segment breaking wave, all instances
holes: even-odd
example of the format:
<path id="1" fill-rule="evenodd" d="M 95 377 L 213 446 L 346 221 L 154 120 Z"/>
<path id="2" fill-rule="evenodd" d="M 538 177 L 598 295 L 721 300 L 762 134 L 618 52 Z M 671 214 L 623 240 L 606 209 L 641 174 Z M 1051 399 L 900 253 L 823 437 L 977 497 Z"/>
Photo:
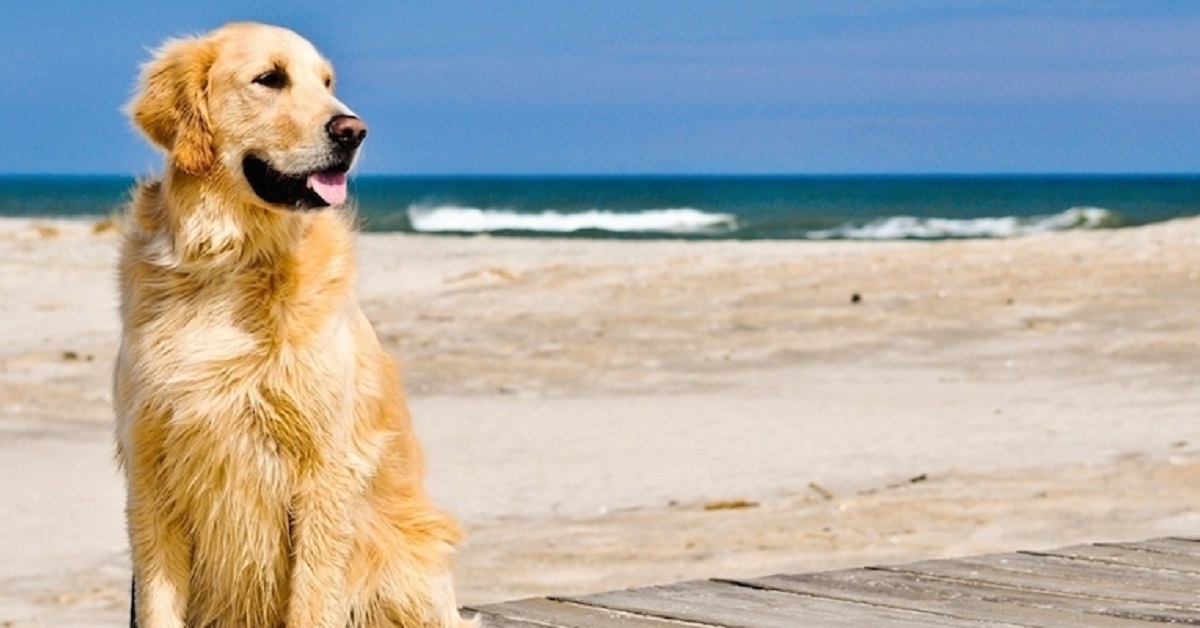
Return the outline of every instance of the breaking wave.
<path id="1" fill-rule="evenodd" d="M 912 239 L 995 238 L 1004 238 L 1053 231 L 1076 229 L 1097 229 L 1123 226 L 1127 222 L 1119 215 L 1103 208 L 1091 207 L 1074 207 L 1063 212 L 1046 216 L 1018 217 L 1012 216 L 966 219 L 930 218 L 920 218 L 909 216 L 898 216 L 883 218 L 860 225 L 849 224 L 830 229 L 809 231 L 805 236 L 810 239 L 898 240 Z"/>
<path id="2" fill-rule="evenodd" d="M 453 205 L 412 204 L 405 212 L 409 228 L 414 232 L 456 234 L 501 233 L 537 235 L 610 234 L 614 237 L 648 236 L 749 239 L 802 238 L 813 240 L 922 240 L 1007 238 L 1051 231 L 1116 228 L 1131 224 L 1123 215 L 1098 207 L 1076 207 L 1052 215 L 957 218 L 892 216 L 861 222 L 849 222 L 833 228 L 822 228 L 809 222 L 806 226 L 754 221 L 727 213 L 710 212 L 688 207 L 624 211 L 593 209 L 583 211 L 491 209 Z"/>
<path id="3" fill-rule="evenodd" d="M 543 233 L 567 233 L 583 231 L 599 231 L 619 233 L 648 233 L 697 234 L 737 230 L 737 220 L 732 214 L 710 213 L 691 208 L 655 209 L 629 213 L 598 210 L 575 212 L 544 211 L 536 213 L 522 212 L 506 209 L 484 209 L 469 207 L 412 205 L 407 210 L 408 217 L 414 231 L 432 233 L 473 233 L 509 231 Z"/>

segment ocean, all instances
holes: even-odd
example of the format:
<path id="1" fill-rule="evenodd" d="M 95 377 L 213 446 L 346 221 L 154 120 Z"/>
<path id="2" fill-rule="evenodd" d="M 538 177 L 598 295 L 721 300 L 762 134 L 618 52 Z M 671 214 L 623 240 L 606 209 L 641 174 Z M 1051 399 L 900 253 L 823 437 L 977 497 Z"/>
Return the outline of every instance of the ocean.
<path id="1" fill-rule="evenodd" d="M 863 240 L 1001 238 L 1054 230 L 1122 228 L 1200 214 L 1200 175 L 1051 176 L 1043 175 L 941 176 L 363 176 L 351 179 L 351 195 L 366 230 L 455 235 L 487 233 L 503 236 L 538 237 L 733 239 L 859 239 Z M 132 178 L 100 176 L 8 176 L 0 176 L 0 216 L 65 217 L 103 216 L 120 209 L 135 182 Z"/>

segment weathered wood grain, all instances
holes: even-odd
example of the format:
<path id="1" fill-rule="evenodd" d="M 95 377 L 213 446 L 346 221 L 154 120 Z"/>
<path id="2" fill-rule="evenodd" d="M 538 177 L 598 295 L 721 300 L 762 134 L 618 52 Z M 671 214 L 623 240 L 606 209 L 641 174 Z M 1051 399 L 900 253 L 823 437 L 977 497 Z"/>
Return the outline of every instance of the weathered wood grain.
<path id="1" fill-rule="evenodd" d="M 562 598 L 539 598 L 478 607 L 486 628 L 677 628 L 703 626 L 724 628 L 863 627 L 885 626 L 901 628 L 920 626 L 1000 627 L 1005 626 L 1115 628 L 1160 625 L 1200 625 L 1200 538 L 1171 537 L 1136 542 L 1070 546 L 1056 549 L 916 562 L 911 564 L 796 575 L 785 574 L 744 580 L 704 580 Z"/>
<path id="2" fill-rule="evenodd" d="M 695 625 L 664 619 L 624 613 L 608 609 L 542 598 L 529 599 L 492 605 L 472 610 L 482 613 L 485 626 L 505 626 L 497 621 L 527 622 L 518 625 L 563 628 L 684 628 Z"/>
<path id="3" fill-rule="evenodd" d="M 1003 624 L 963 621 L 933 614 L 886 608 L 864 603 L 836 600 L 742 586 L 727 582 L 693 581 L 669 585 L 610 592 L 568 599 L 575 603 L 727 628 L 765 628 L 894 626 L 898 628 L 938 626 L 994 626 Z"/>
<path id="4" fill-rule="evenodd" d="M 919 562 L 882 568 L 891 571 L 954 579 L 970 583 L 974 582 L 1075 597 L 1141 602 L 1162 605 L 1200 614 L 1200 577 L 1175 571 L 1130 568 L 1087 561 L 1014 554 L 999 555 Z"/>
<path id="5" fill-rule="evenodd" d="M 703 580 L 572 597 L 531 599 L 479 607 L 486 628 L 676 628 L 702 626 L 725 628 L 866 627 L 958 626 L 967 628 L 1008 626 L 1114 628 L 1159 625 L 1200 625 L 1200 538 L 1171 537 L 1135 542 L 1069 546 L 1055 549 L 915 562 L 911 564 L 796 575 L 784 574 L 744 580 Z"/>
<path id="6" fill-rule="evenodd" d="M 1164 605 L 1073 597 L 1059 594 L 927 576 L 919 574 L 873 569 L 859 569 L 806 575 L 780 575 L 745 581 L 751 585 L 797 592 L 834 599 L 856 600 L 882 606 L 924 611 L 967 620 L 1014 623 L 1023 626 L 1059 627 L 1064 626 L 1114 627 L 1145 626 L 1149 622 L 1177 622 L 1195 617 L 1186 611 Z"/>
<path id="7" fill-rule="evenodd" d="M 1140 544 L 1098 544 L 1094 545 L 1079 545 L 1042 551 L 1022 552 L 1033 555 L 1053 556 L 1150 569 L 1161 569 L 1200 574 L 1200 555 L 1196 556 L 1171 552 L 1158 551 Z"/>

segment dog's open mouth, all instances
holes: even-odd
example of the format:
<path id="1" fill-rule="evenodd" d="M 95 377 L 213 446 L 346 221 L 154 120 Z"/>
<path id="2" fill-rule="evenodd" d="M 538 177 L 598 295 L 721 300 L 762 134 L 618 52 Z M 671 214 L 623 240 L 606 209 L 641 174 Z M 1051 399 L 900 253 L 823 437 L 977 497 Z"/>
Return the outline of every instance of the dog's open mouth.
<path id="1" fill-rule="evenodd" d="M 347 164 L 335 164 L 329 168 L 302 174 L 291 174 L 280 172 L 258 157 L 248 155 L 243 160 L 243 173 L 254 192 L 263 200 L 272 204 L 287 206 L 297 209 L 316 209 L 344 204 L 347 196 Z"/>

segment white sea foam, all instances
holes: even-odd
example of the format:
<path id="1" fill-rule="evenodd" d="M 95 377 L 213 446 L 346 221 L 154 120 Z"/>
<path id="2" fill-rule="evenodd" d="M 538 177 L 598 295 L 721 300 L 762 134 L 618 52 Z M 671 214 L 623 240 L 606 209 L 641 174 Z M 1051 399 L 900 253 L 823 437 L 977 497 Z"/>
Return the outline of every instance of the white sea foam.
<path id="1" fill-rule="evenodd" d="M 860 226 L 847 225 L 831 229 L 808 232 L 807 237 L 811 239 L 848 239 L 871 240 L 974 238 L 1003 238 L 1052 231 L 1075 229 L 1095 229 L 1114 225 L 1120 219 L 1117 215 L 1103 208 L 1089 207 L 1075 207 L 1055 215 L 1027 217 L 1000 217 L 969 219 L 923 218 L 904 216 L 883 218 Z"/>
<path id="2" fill-rule="evenodd" d="M 527 213 L 504 209 L 484 209 L 449 205 L 445 206 L 412 205 L 406 210 L 413 229 L 419 232 L 444 232 L 471 233 L 501 231 L 521 231 L 555 233 L 565 233 L 588 230 L 630 233 L 669 233 L 678 234 L 733 230 L 737 225 L 735 217 L 729 214 L 710 213 L 691 208 L 658 209 L 629 213 L 595 210 L 567 213 L 555 211 Z"/>

